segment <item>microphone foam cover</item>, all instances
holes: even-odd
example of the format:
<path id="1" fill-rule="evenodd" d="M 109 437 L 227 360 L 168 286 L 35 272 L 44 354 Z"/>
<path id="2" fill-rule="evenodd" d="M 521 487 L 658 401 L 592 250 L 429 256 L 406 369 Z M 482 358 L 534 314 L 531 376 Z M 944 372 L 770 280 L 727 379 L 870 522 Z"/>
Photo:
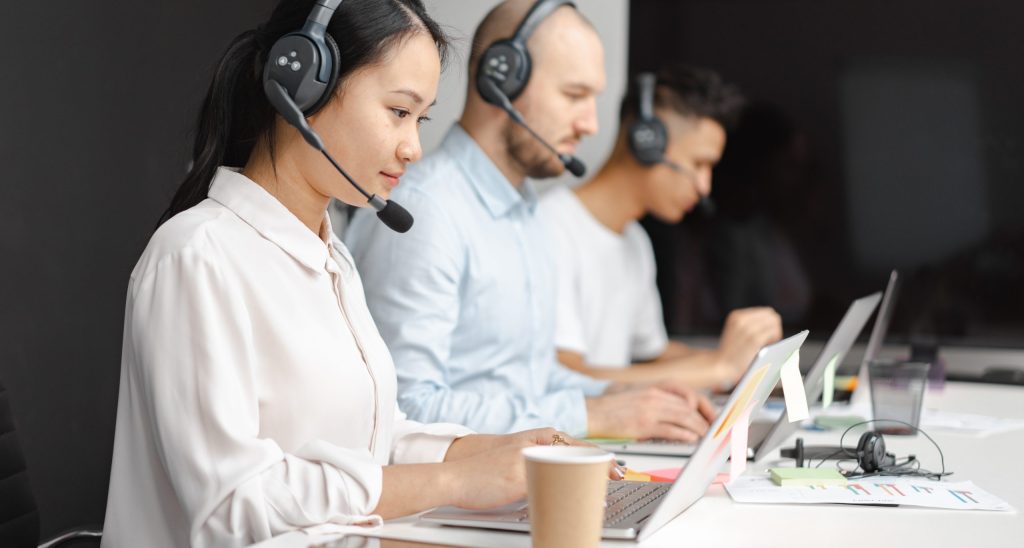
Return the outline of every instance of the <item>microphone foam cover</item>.
<path id="1" fill-rule="evenodd" d="M 389 228 L 399 233 L 405 233 L 411 228 L 414 222 L 413 216 L 403 207 L 394 201 L 388 200 L 384 208 L 377 213 L 378 218 Z"/>
<path id="2" fill-rule="evenodd" d="M 577 177 L 582 177 L 586 171 L 586 167 L 579 159 L 574 156 L 567 156 L 563 158 L 563 163 L 568 171 Z"/>
<path id="3" fill-rule="evenodd" d="M 716 208 L 714 203 L 710 196 L 703 195 L 700 199 L 698 206 L 705 217 L 710 217 L 714 216 L 716 212 Z"/>

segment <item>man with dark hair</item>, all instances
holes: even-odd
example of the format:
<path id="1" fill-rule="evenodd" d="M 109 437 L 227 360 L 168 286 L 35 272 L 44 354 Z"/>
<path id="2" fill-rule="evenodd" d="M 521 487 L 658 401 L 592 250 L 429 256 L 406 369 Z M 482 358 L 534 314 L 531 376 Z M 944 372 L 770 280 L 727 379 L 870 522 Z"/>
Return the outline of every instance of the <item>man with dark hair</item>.
<path id="1" fill-rule="evenodd" d="M 573 189 L 558 187 L 543 197 L 540 210 L 552 227 L 558 253 L 558 304 L 555 340 L 560 361 L 568 367 L 598 378 L 626 382 L 678 379 L 697 387 L 726 387 L 738 380 L 759 348 L 782 337 L 780 316 L 766 307 L 735 310 L 727 317 L 718 349 L 695 349 L 667 339 L 656 281 L 655 259 L 649 237 L 637 221 L 648 213 L 665 222 L 678 222 L 710 192 L 712 169 L 724 151 L 727 128 L 732 125 L 744 101 L 737 90 L 710 70 L 676 66 L 637 79 L 648 83 L 633 86 L 622 102 L 619 136 L 610 159 L 591 180 Z M 652 123 L 665 129 L 651 128 Z"/>
<path id="2" fill-rule="evenodd" d="M 469 88 L 462 116 L 437 150 L 412 167 L 391 195 L 417 216 L 408 234 L 394 234 L 362 210 L 355 216 L 346 237 L 361 273 L 370 310 L 395 359 L 400 407 L 413 419 L 458 422 L 483 433 L 501 433 L 539 426 L 553 426 L 574 435 L 656 438 L 692 441 L 705 432 L 714 413 L 708 401 L 680 382 L 640 385 L 602 381 L 570 370 L 557 363 L 553 334 L 556 311 L 554 256 L 547 225 L 537 215 L 537 197 L 530 179 L 557 176 L 565 170 L 562 162 L 498 107 L 486 101 L 475 84 L 478 61 L 489 44 L 512 36 L 535 3 L 531 0 L 504 1 L 485 17 L 475 35 L 469 70 Z M 593 27 L 570 5 L 546 3 L 538 7 L 553 8 L 526 41 L 534 65 L 526 87 L 511 101 L 536 132 L 562 154 L 572 154 L 580 139 L 597 131 L 596 96 L 605 86 L 603 47 Z M 508 59 L 493 58 L 497 67 Z"/>

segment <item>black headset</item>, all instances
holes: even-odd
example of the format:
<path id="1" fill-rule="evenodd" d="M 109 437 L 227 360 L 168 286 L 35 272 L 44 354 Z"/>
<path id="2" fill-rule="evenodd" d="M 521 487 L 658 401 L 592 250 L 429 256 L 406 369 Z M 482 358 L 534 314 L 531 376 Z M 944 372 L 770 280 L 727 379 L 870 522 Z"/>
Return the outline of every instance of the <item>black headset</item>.
<path id="1" fill-rule="evenodd" d="M 560 153 L 549 143 L 532 129 L 512 103 L 526 89 L 532 70 L 532 61 L 526 43 L 539 24 L 559 7 L 568 6 L 575 8 L 575 4 L 568 0 L 538 0 L 529 10 L 511 38 L 498 40 L 487 47 L 481 56 L 477 69 L 475 82 L 478 93 L 485 101 L 506 111 L 512 120 L 527 130 L 529 134 L 559 159 L 569 172 L 578 177 L 582 177 L 586 170 L 585 165 L 575 156 Z"/>
<path id="2" fill-rule="evenodd" d="M 495 95 L 491 86 L 486 83 L 491 80 L 509 101 L 514 101 L 527 86 L 532 70 L 532 60 L 526 44 L 529 38 L 543 20 L 560 7 L 568 5 L 575 8 L 575 4 L 569 0 L 539 0 L 531 7 L 511 38 L 499 40 L 489 45 L 482 55 L 478 64 L 476 76 L 476 84 L 479 94 L 489 103 L 500 106 L 504 103 L 503 99 Z"/>
<path id="3" fill-rule="evenodd" d="M 378 218 L 391 229 L 401 233 L 408 231 L 413 223 L 413 217 L 399 204 L 367 192 L 328 153 L 319 135 L 309 125 L 305 117 L 313 115 L 329 101 L 337 84 L 340 54 L 339 47 L 326 28 L 342 0 L 317 0 L 301 29 L 284 35 L 274 43 L 268 54 L 263 73 L 264 92 L 272 106 L 289 124 L 297 129 L 309 145 L 320 151 L 339 173 L 367 199 L 369 205 L 377 211 Z"/>
<path id="4" fill-rule="evenodd" d="M 849 426 L 840 437 L 839 451 L 829 457 L 841 454 L 855 458 L 858 466 L 857 470 L 844 469 L 837 463 L 840 472 L 849 478 L 855 478 L 876 475 L 909 476 L 922 477 L 938 480 L 953 473 L 946 470 L 944 455 L 941 448 L 930 435 L 916 426 L 903 421 L 891 419 L 872 419 Z M 843 444 L 846 435 L 854 428 L 874 423 L 897 423 L 914 432 L 922 434 L 935 447 L 940 459 L 941 469 L 938 473 L 921 468 L 921 464 L 915 455 L 911 454 L 899 461 L 894 453 L 887 453 L 883 435 L 876 431 L 866 431 L 860 436 L 855 450 L 845 448 Z"/>
<path id="5" fill-rule="evenodd" d="M 636 81 L 639 100 L 637 116 L 628 129 L 627 136 L 629 148 L 638 162 L 643 165 L 650 166 L 665 162 L 664 156 L 667 149 L 668 139 L 666 126 L 656 115 L 654 110 L 656 81 L 655 74 L 648 72 L 637 74 Z"/>
<path id="6" fill-rule="evenodd" d="M 869 474 L 881 471 L 895 465 L 895 455 L 891 453 L 887 453 L 884 439 L 881 434 L 873 431 L 866 431 L 861 436 L 858 442 L 855 454 L 858 464 L 862 471 Z"/>
<path id="7" fill-rule="evenodd" d="M 306 117 L 313 115 L 328 102 L 336 86 L 339 70 L 340 53 L 337 43 L 327 31 L 327 26 L 342 0 L 318 0 L 301 29 L 284 35 L 274 43 L 268 55 L 263 74 L 264 85 L 271 80 L 279 83 Z"/>
<path id="8" fill-rule="evenodd" d="M 665 158 L 668 144 L 668 135 L 666 126 L 657 116 L 655 112 L 656 77 L 654 73 L 644 72 L 636 76 L 636 85 L 638 93 L 638 109 L 636 117 L 627 130 L 627 141 L 629 149 L 639 164 L 646 166 L 665 165 L 674 171 L 683 175 L 694 185 L 700 198 L 698 208 L 707 216 L 712 216 L 715 211 L 714 205 L 709 196 L 702 192 L 697 182 L 697 176 L 691 169 Z"/>

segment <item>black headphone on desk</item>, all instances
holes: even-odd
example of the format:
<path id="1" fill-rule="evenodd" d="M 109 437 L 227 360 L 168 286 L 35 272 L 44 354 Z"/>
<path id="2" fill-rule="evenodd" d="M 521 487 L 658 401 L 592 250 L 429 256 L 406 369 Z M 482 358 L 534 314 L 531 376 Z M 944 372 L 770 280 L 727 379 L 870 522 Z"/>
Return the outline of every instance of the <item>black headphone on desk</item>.
<path id="1" fill-rule="evenodd" d="M 841 467 L 843 460 L 836 464 L 841 473 L 849 478 L 862 477 L 873 475 L 888 475 L 926 477 L 933 479 L 940 479 L 953 473 L 946 471 L 946 458 L 936 441 L 925 431 L 909 423 L 893 419 L 872 419 L 850 425 L 840 437 L 838 448 L 821 447 L 813 448 L 816 452 L 831 452 L 820 460 L 815 468 L 819 467 L 827 460 L 842 456 L 851 458 L 857 462 L 857 468 L 852 469 Z M 921 463 L 915 455 L 907 455 L 901 462 L 897 462 L 896 454 L 886 453 L 886 441 L 880 432 L 869 430 L 861 434 L 856 449 L 848 449 L 842 444 L 847 434 L 856 427 L 884 422 L 899 424 L 923 435 L 931 442 L 938 454 L 942 469 L 937 472 L 921 468 Z M 784 458 L 796 458 L 798 467 L 803 467 L 805 451 L 812 448 L 805 448 L 803 438 L 798 437 L 795 449 L 783 449 L 780 455 Z"/>
<path id="2" fill-rule="evenodd" d="M 263 87 L 268 100 L 285 121 L 297 129 L 309 145 L 319 150 L 340 174 L 365 197 L 382 222 L 396 232 L 407 232 L 413 224 L 413 217 L 399 204 L 367 192 L 340 166 L 326 150 L 321 138 L 308 124 L 306 117 L 313 115 L 329 101 L 337 84 L 340 54 L 338 45 L 326 29 L 342 0 L 317 0 L 301 29 L 284 35 L 275 42 L 269 51 L 263 71 Z"/>
<path id="3" fill-rule="evenodd" d="M 511 103 L 523 93 L 529 81 L 532 70 L 532 61 L 526 42 L 542 21 L 561 6 L 576 7 L 571 0 L 538 0 L 529 10 L 511 38 L 497 40 L 486 48 L 478 62 L 475 83 L 477 91 L 485 101 L 506 111 L 513 121 L 524 127 L 532 136 L 558 157 L 568 171 L 579 178 L 585 174 L 585 165 L 574 156 L 559 153 L 530 127 Z"/>
<path id="4" fill-rule="evenodd" d="M 881 471 L 895 464 L 895 455 L 891 453 L 887 453 L 883 436 L 877 432 L 871 431 L 867 431 L 862 434 L 859 440 L 855 451 L 855 455 L 859 466 L 864 473 L 873 473 Z"/>

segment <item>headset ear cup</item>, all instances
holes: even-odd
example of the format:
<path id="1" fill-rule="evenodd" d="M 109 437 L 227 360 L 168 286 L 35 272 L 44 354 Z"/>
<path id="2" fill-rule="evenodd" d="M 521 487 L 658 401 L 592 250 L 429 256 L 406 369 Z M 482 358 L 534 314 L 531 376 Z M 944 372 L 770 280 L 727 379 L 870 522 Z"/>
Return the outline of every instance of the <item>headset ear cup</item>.
<path id="1" fill-rule="evenodd" d="M 499 40 L 487 48 L 481 57 L 476 69 L 476 88 L 481 97 L 491 104 L 500 105 L 501 100 L 492 96 L 487 87 L 480 84 L 486 79 L 493 81 L 509 101 L 514 101 L 524 90 L 529 80 L 532 69 L 531 60 L 528 50 L 511 40 Z"/>
<path id="2" fill-rule="evenodd" d="M 637 119 L 630 126 L 628 133 L 628 145 L 634 156 L 641 165 L 654 165 L 663 161 L 667 146 L 667 131 L 663 123 L 657 118 L 651 119 Z"/>
<path id="3" fill-rule="evenodd" d="M 332 97 L 336 87 L 338 78 L 340 62 L 340 53 L 338 45 L 330 34 L 325 32 L 324 35 L 324 41 L 332 58 L 331 61 L 331 68 L 328 82 L 322 94 L 315 103 L 302 113 L 307 117 L 316 114 Z"/>
<path id="4" fill-rule="evenodd" d="M 884 438 L 879 434 L 872 431 L 868 431 L 863 434 L 858 442 L 857 451 L 857 457 L 858 463 L 864 473 L 872 473 L 878 471 L 885 461 L 885 447 Z"/>

